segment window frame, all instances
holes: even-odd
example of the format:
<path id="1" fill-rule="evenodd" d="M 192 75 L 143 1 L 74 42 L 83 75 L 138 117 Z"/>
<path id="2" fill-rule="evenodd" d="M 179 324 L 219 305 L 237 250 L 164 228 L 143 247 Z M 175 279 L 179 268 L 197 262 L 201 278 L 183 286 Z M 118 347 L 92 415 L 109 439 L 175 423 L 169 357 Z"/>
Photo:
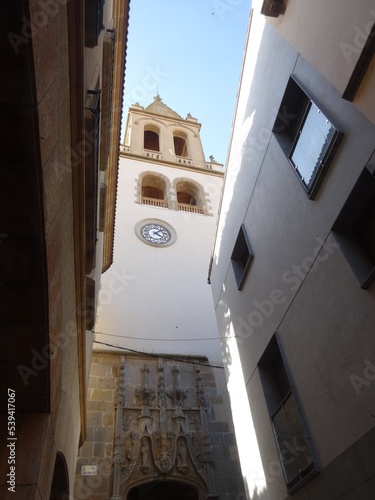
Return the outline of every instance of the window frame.
<path id="1" fill-rule="evenodd" d="M 278 453 L 282 470 L 288 493 L 290 494 L 297 490 L 320 470 L 319 464 L 313 443 L 296 389 L 283 351 L 278 332 L 275 332 L 265 350 L 258 364 L 258 370 L 268 411 L 274 439 Z M 284 463 L 285 458 L 284 451 L 279 444 L 279 435 L 275 427 L 274 420 L 292 396 L 294 400 L 295 408 L 299 418 L 299 423 L 302 429 L 305 442 L 311 461 L 300 473 L 289 480 Z M 284 371 L 284 387 L 280 386 L 276 373 L 275 366 L 279 363 Z M 296 436 L 287 436 L 293 439 Z"/>
<path id="2" fill-rule="evenodd" d="M 246 230 L 245 225 L 241 224 L 231 256 L 231 261 L 234 274 L 238 290 L 241 291 L 248 273 L 249 269 L 254 257 L 254 255 Z M 245 261 L 244 263 L 244 257 L 243 253 L 245 250 L 247 254 Z"/>
<path id="3" fill-rule="evenodd" d="M 362 289 L 367 289 L 373 281 L 375 277 L 375 262 L 365 249 L 363 244 L 355 233 L 355 230 L 372 202 L 374 205 L 375 191 L 375 162 L 365 166 L 355 184 L 332 227 L 332 232 L 349 266 L 352 270 L 358 281 Z"/>
<path id="4" fill-rule="evenodd" d="M 342 133 L 339 128 L 324 110 L 311 96 L 301 84 L 294 75 L 291 75 L 287 84 L 272 131 L 283 151 L 296 176 L 310 199 L 312 199 L 318 188 L 325 172 L 339 143 Z M 318 110 L 330 125 L 330 129 L 333 131 L 332 136 L 326 149 L 321 148 L 322 158 L 318 158 L 315 166 L 311 173 L 311 179 L 307 184 L 298 167 L 292 158 L 302 134 L 303 130 L 313 106 Z"/>

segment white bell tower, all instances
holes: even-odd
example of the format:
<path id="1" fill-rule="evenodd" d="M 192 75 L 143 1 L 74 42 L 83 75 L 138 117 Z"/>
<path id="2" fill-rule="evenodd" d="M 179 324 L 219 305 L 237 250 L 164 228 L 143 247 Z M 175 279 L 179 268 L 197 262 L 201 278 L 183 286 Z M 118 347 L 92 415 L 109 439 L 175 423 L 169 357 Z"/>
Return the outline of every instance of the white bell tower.
<path id="1" fill-rule="evenodd" d="M 223 180 L 223 166 L 210 157 L 209 163 L 205 159 L 200 138 L 200 123 L 190 114 L 184 119 L 163 103 L 157 95 L 151 104 L 145 108 L 137 104 L 130 107 L 126 126 L 125 139 L 120 152 L 115 231 L 114 259 L 111 268 L 102 276 L 95 340 L 103 344 L 94 344 L 94 348 L 123 347 L 141 352 L 189 355 L 206 355 L 211 362 L 222 364 L 221 352 L 210 288 L 207 282 L 209 264 Z"/>

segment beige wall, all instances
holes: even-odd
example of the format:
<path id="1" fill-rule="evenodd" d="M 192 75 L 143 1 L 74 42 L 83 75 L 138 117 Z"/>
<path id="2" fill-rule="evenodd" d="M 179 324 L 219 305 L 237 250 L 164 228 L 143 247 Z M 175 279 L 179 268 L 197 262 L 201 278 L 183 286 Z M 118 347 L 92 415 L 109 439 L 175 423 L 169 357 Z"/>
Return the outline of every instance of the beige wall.
<path id="1" fill-rule="evenodd" d="M 196 119 L 178 119 L 177 115 L 171 111 L 177 117 L 172 116 L 170 120 L 166 121 L 161 117 L 154 114 L 149 114 L 143 110 L 140 106 L 132 106 L 129 113 L 125 146 L 129 146 L 129 153 L 140 156 L 144 156 L 144 150 L 143 131 L 146 125 L 153 125 L 159 129 L 161 160 L 176 163 L 176 156 L 174 151 L 173 134 L 179 133 L 186 137 L 188 148 L 188 153 L 187 157 L 192 161 L 194 166 L 205 168 L 206 164 L 199 133 L 201 125 Z"/>
<path id="2" fill-rule="evenodd" d="M 307 0 L 298 1 L 291 0 L 285 2 L 287 6 L 285 15 L 281 15 L 277 19 L 268 21 L 276 30 L 340 92 L 344 91 L 361 52 L 366 42 L 371 28 L 375 20 L 375 7 L 372 0 L 350 1 L 333 0 L 329 2 L 322 0 L 311 2 Z"/>

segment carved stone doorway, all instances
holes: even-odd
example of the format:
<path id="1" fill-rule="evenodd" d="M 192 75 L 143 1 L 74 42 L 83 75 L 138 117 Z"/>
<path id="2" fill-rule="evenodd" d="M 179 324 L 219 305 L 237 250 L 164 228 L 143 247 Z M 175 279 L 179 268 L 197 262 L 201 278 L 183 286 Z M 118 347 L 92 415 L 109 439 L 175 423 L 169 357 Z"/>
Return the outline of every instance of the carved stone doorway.
<path id="1" fill-rule="evenodd" d="M 185 483 L 173 481 L 153 481 L 134 487 L 130 490 L 127 496 L 127 500 L 199 500 L 199 496 L 195 488 Z"/>

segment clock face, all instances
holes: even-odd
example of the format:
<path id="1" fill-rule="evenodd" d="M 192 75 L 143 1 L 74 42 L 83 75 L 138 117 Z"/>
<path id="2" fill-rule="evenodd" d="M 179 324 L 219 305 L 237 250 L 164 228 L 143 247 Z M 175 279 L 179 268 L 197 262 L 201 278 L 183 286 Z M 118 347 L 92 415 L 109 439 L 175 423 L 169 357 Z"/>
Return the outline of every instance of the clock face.
<path id="1" fill-rule="evenodd" d="M 169 230 L 163 226 L 159 224 L 153 223 L 149 223 L 144 225 L 140 227 L 140 234 L 143 239 L 152 244 L 159 245 L 164 245 L 170 242 L 171 238 L 171 234 Z"/>

